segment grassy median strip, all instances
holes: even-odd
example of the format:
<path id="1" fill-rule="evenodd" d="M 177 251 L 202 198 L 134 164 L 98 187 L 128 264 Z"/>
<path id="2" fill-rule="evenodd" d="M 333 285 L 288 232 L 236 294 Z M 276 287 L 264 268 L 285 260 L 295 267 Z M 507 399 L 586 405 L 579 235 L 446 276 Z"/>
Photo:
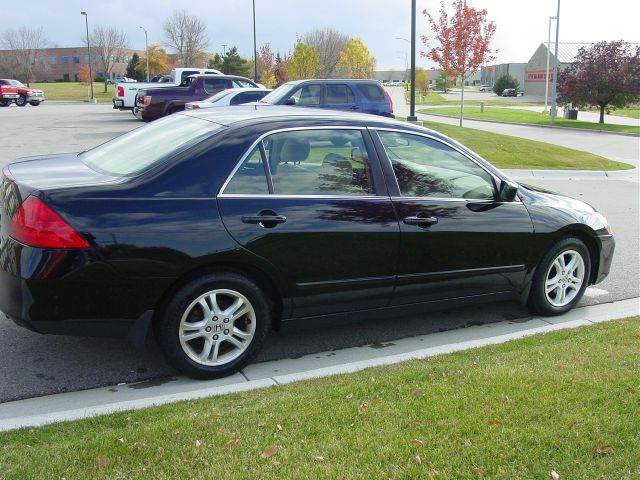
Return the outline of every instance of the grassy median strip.
<path id="1" fill-rule="evenodd" d="M 547 143 L 475 129 L 434 122 L 424 121 L 424 126 L 440 132 L 457 140 L 465 145 L 499 168 L 520 169 L 607 170 L 605 171 L 632 169 L 631 165 L 624 163 L 613 161 L 597 155 Z"/>
<path id="2" fill-rule="evenodd" d="M 89 86 L 78 82 L 62 82 L 50 83 L 31 83 L 29 87 L 42 89 L 46 100 L 65 101 L 82 101 L 87 102 L 89 97 Z M 104 92 L 104 83 L 94 83 L 93 85 L 94 95 L 98 102 L 111 102 L 114 95 L 114 85 L 107 85 L 107 92 Z"/>
<path id="3" fill-rule="evenodd" d="M 542 335 L 492 346 L 359 372 L 236 394 L 175 404 L 42 428 L 0 433 L 0 470 L 4 479 L 58 478 L 154 478 L 262 478 L 328 478 L 439 478 L 548 479 L 553 470 L 563 479 L 631 479 L 640 477 L 640 316 L 628 319 Z"/>
<path id="4" fill-rule="evenodd" d="M 538 125 L 550 125 L 550 120 L 549 115 L 534 111 L 514 108 L 494 108 L 486 107 L 482 113 L 479 107 L 470 106 L 465 108 L 464 113 L 464 117 L 469 119 L 498 121 L 512 123 Z M 555 126 L 587 129 L 640 134 L 640 127 L 631 125 L 602 124 L 577 120 L 570 120 L 562 118 L 557 118 L 555 122 Z M 459 108 L 451 107 L 442 107 L 444 108 L 422 109 L 418 113 L 441 115 L 455 117 L 459 117 Z"/>
<path id="5" fill-rule="evenodd" d="M 465 99 L 465 105 L 480 105 L 481 102 L 488 106 L 490 105 L 497 106 L 542 106 L 543 102 L 524 102 L 512 100 L 500 100 L 499 97 L 487 93 L 487 99 L 480 100 L 476 99 Z M 459 110 L 460 99 L 449 100 L 447 99 L 437 92 L 429 91 L 426 96 L 416 92 L 416 105 L 458 105 Z M 409 104 L 410 100 L 410 94 L 405 92 L 406 103 Z"/>

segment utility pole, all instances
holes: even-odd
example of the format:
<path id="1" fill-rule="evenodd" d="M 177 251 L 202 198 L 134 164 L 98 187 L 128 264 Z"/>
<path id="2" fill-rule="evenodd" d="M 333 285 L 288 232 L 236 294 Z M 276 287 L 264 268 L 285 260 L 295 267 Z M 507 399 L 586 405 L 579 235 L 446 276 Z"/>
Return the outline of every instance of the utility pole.
<path id="1" fill-rule="evenodd" d="M 415 77 L 416 73 L 415 62 L 415 52 L 416 30 L 416 0 L 412 0 L 411 5 L 412 10 L 411 15 L 411 73 L 410 110 L 410 115 L 406 118 L 410 122 L 417 122 L 417 118 L 415 115 Z"/>
<path id="2" fill-rule="evenodd" d="M 255 0 L 253 0 L 253 29 L 254 51 L 254 81 L 257 82 L 259 81 L 258 75 L 257 62 L 257 52 L 256 31 L 256 27 L 255 4 Z"/>
<path id="3" fill-rule="evenodd" d="M 90 85 L 91 96 L 90 103 L 97 103 L 94 96 L 93 83 L 92 66 L 90 46 L 89 36 L 88 21 L 88 16 L 86 12 L 82 11 L 81 13 L 85 18 L 86 30 L 87 44 L 87 48 L 89 63 L 90 77 L 89 81 Z"/>
<path id="4" fill-rule="evenodd" d="M 149 82 L 149 62 L 148 41 L 148 36 L 147 31 L 144 27 L 140 26 L 138 27 L 143 30 L 145 34 L 145 46 L 146 66 L 146 81 Z"/>
<path id="5" fill-rule="evenodd" d="M 223 56 L 226 56 L 226 48 L 227 44 L 223 44 L 221 45 L 223 48 Z"/>
<path id="6" fill-rule="evenodd" d="M 553 19 L 558 18 L 554 16 L 549 16 L 548 36 L 547 49 L 547 54 L 545 76 L 545 98 L 544 113 L 548 113 L 548 99 L 549 77 L 549 73 L 550 51 L 551 25 Z"/>
<path id="7" fill-rule="evenodd" d="M 550 121 L 551 125 L 555 125 L 555 118 L 557 114 L 557 89 L 558 67 L 558 53 L 559 31 L 560 4 L 560 0 L 558 0 L 557 6 L 556 25 L 555 55 L 553 79 L 552 102 L 551 113 L 551 117 Z"/>

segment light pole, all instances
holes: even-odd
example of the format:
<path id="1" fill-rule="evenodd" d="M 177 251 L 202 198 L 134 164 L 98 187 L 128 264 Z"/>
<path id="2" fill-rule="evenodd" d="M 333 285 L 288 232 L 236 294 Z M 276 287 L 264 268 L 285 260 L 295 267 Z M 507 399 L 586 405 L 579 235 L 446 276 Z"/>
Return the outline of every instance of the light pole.
<path id="1" fill-rule="evenodd" d="M 415 62 L 415 51 L 416 29 L 416 0 L 412 0 L 411 5 L 412 10 L 411 15 L 411 82 L 410 105 L 410 114 L 407 118 L 407 122 L 413 122 L 417 123 L 417 118 L 415 114 L 415 77 L 416 73 Z"/>
<path id="2" fill-rule="evenodd" d="M 253 7 L 253 30 L 254 52 L 254 81 L 257 82 L 259 81 L 258 75 L 257 60 L 257 53 L 256 30 L 256 25 L 255 4 L 255 0 L 252 1 Z"/>
<path id="3" fill-rule="evenodd" d="M 88 16 L 86 12 L 82 11 L 81 13 L 85 18 L 86 29 L 87 45 L 87 49 L 89 61 L 90 78 L 89 79 L 91 95 L 90 103 L 95 103 L 93 84 L 92 65 L 90 47 L 89 35 L 88 22 Z"/>
<path id="4" fill-rule="evenodd" d="M 144 27 L 140 26 L 138 27 L 143 30 L 145 34 L 145 46 L 146 66 L 146 81 L 149 82 L 149 62 L 148 41 L 148 35 L 147 31 Z"/>
<path id="5" fill-rule="evenodd" d="M 558 17 L 553 16 L 549 16 L 548 38 L 547 47 L 546 72 L 545 70 L 545 98 L 544 113 L 548 113 L 548 102 L 549 72 L 550 47 L 551 29 L 551 25 L 552 21 Z"/>
<path id="6" fill-rule="evenodd" d="M 560 2 L 560 0 L 558 0 L 557 6 L 556 25 L 556 35 L 555 48 L 554 57 L 555 55 L 554 64 L 553 82 L 552 99 L 552 105 L 550 113 L 551 117 L 550 121 L 551 125 L 554 125 L 557 112 L 557 88 L 558 66 L 558 53 L 559 31 Z"/>
<path id="7" fill-rule="evenodd" d="M 221 45 L 223 48 L 223 56 L 226 56 L 226 48 L 227 44 L 223 44 Z"/>
<path id="8" fill-rule="evenodd" d="M 403 77 L 403 78 L 406 81 L 407 70 L 409 69 L 408 66 L 408 54 L 405 50 L 404 54 L 405 56 L 405 71 Z M 410 44 L 411 42 L 407 39 L 403 37 L 394 37 L 394 39 L 404 41 Z"/>

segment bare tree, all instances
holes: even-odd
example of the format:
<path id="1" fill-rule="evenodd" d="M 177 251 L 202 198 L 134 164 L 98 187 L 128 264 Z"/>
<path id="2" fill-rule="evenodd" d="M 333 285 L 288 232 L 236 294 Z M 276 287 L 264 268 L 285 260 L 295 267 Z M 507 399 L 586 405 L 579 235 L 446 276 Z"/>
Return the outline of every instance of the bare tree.
<path id="1" fill-rule="evenodd" d="M 40 51 L 47 45 L 48 41 L 45 37 L 43 27 L 35 28 L 23 26 L 16 30 L 10 29 L 5 31 L 0 39 L 0 43 L 8 51 L 3 61 L 4 68 L 9 68 L 12 74 L 23 80 L 29 85 L 29 81 L 33 81 L 35 72 L 47 67 L 43 64 L 41 65 L 38 58 Z"/>
<path id="2" fill-rule="evenodd" d="M 92 63 L 99 65 L 102 69 L 104 73 L 104 92 L 107 92 L 107 81 L 110 77 L 115 64 L 125 54 L 124 50 L 128 47 L 128 40 L 125 31 L 114 27 L 97 26 L 90 35 L 90 42 L 92 57 Z"/>
<path id="3" fill-rule="evenodd" d="M 320 60 L 322 64 L 322 69 L 321 74 L 323 78 L 334 78 L 337 74 L 336 68 L 340 58 L 340 54 L 343 50 L 350 38 L 349 36 L 331 28 L 325 28 L 323 29 L 316 29 L 305 34 L 302 38 L 302 42 L 314 47 L 320 54 Z"/>
<path id="4" fill-rule="evenodd" d="M 202 58 L 202 52 L 206 49 L 208 42 L 205 23 L 195 16 L 189 14 L 184 10 L 175 10 L 169 18 L 164 22 L 163 27 L 166 39 L 165 44 L 177 52 L 181 65 L 185 67 L 195 67 L 197 62 Z"/>

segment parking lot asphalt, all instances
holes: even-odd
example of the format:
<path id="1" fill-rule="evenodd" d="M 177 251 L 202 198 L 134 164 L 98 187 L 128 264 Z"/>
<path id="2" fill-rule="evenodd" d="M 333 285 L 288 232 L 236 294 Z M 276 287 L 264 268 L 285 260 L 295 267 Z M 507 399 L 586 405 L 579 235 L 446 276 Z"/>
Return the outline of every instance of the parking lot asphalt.
<path id="1" fill-rule="evenodd" d="M 20 328 L 0 314 L 0 402 L 48 394 L 151 379 L 163 379 L 176 373 L 166 364 L 153 343 L 144 351 L 137 351 L 123 340 L 43 336 Z M 257 361 L 293 358 L 315 353 L 372 344 L 379 349 L 396 339 L 478 324 L 507 320 L 530 319 L 531 314 L 516 303 L 500 303 L 479 308 L 466 308 L 415 316 L 346 324 L 312 323 L 288 325 L 281 332 L 272 334 Z M 0 109 L 0 139 L 3 145 L 0 155 L 0 165 L 22 156 L 83 150 L 141 125 L 129 112 L 116 111 L 105 105 L 50 105 L 36 107 Z M 581 304 L 588 305 L 636 297 L 640 294 L 638 280 L 640 276 L 639 241 L 639 194 L 638 181 L 554 179 L 535 181 L 538 185 L 578 198 L 593 205 L 610 220 L 616 234 L 617 246 L 610 276 L 601 284 L 589 289 Z"/>

